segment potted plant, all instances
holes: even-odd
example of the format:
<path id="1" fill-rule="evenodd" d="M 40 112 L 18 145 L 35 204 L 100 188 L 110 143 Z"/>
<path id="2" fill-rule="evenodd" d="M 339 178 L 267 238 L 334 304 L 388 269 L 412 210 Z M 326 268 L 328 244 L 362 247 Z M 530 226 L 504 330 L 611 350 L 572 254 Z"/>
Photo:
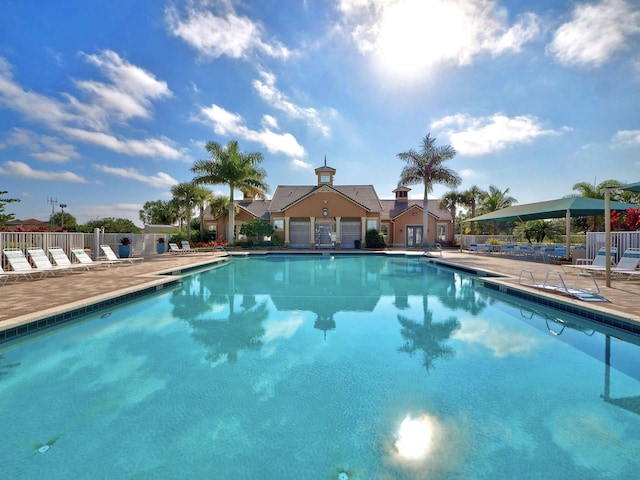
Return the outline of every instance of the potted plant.
<path id="1" fill-rule="evenodd" d="M 159 237 L 157 241 L 157 246 L 156 244 L 158 254 L 161 254 L 165 252 L 165 238 L 163 237 Z"/>
<path id="2" fill-rule="evenodd" d="M 122 258 L 128 258 L 130 254 L 130 247 L 131 241 L 130 237 L 123 237 L 118 241 L 120 241 L 119 250 L 118 249 L 119 257 Z"/>

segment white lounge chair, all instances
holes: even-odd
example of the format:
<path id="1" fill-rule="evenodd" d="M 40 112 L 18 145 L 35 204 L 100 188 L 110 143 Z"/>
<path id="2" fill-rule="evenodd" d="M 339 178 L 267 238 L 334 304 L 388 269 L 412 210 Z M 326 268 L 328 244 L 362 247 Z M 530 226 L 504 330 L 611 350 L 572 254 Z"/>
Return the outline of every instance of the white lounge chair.
<path id="1" fill-rule="evenodd" d="M 68 267 L 69 269 L 77 271 L 82 270 L 90 270 L 93 266 L 90 264 L 76 263 L 72 263 L 71 261 L 63 249 L 59 247 L 49 247 L 48 252 L 56 266 L 64 267 Z"/>
<path id="2" fill-rule="evenodd" d="M 73 254 L 80 264 L 87 266 L 89 268 L 105 268 L 109 266 L 112 262 L 104 261 L 93 261 L 87 254 L 83 249 L 71 249 L 72 254 Z"/>
<path id="3" fill-rule="evenodd" d="M 562 268 L 578 269 L 583 271 L 592 272 L 605 271 L 606 265 L 606 249 L 602 246 L 594 259 L 578 259 L 578 263 L 574 265 L 563 265 Z M 617 248 L 612 246 L 610 253 L 610 259 L 611 265 L 615 265 L 615 260 L 617 253 Z"/>
<path id="4" fill-rule="evenodd" d="M 171 242 L 170 241 L 168 245 L 169 247 L 169 253 L 187 253 L 176 244 L 178 243 Z"/>
<path id="5" fill-rule="evenodd" d="M 108 262 L 115 265 L 119 264 L 124 265 L 128 264 L 131 265 L 135 262 L 138 261 L 142 262 L 145 259 L 142 257 L 133 257 L 121 258 L 117 257 L 115 253 L 109 245 L 100 245 L 100 248 L 106 257 Z"/>
<path id="6" fill-rule="evenodd" d="M 191 247 L 190 242 L 185 240 L 186 241 L 181 241 L 181 247 L 183 251 L 188 252 L 197 252 L 197 250 Z"/>
<path id="7" fill-rule="evenodd" d="M 44 250 L 40 248 L 28 248 L 27 251 L 29 256 L 37 269 L 47 273 L 48 274 L 54 275 L 57 273 L 62 273 L 67 274 L 71 272 L 71 268 L 68 266 L 61 266 L 52 264 Z"/>
<path id="8" fill-rule="evenodd" d="M 50 272 L 40 270 L 33 268 L 21 249 L 10 248 L 2 250 L 12 269 L 13 270 L 5 273 L 16 277 L 20 276 L 31 279 L 36 278 L 42 278 Z"/>
<path id="9" fill-rule="evenodd" d="M 637 269 L 640 265 L 640 248 L 628 248 L 623 254 L 618 263 L 615 267 L 611 269 L 611 273 L 619 277 L 622 276 L 626 276 L 627 280 L 634 278 L 640 278 L 640 270 Z"/>

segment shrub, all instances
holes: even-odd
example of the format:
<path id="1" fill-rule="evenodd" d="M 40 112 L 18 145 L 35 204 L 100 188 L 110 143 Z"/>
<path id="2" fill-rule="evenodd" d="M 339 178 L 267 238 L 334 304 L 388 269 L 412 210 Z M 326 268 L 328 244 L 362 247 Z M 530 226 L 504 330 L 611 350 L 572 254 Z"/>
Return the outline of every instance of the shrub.
<path id="1" fill-rule="evenodd" d="M 375 229 L 371 229 L 367 231 L 365 240 L 367 248 L 386 248 L 386 243 L 384 237 L 382 233 Z"/>

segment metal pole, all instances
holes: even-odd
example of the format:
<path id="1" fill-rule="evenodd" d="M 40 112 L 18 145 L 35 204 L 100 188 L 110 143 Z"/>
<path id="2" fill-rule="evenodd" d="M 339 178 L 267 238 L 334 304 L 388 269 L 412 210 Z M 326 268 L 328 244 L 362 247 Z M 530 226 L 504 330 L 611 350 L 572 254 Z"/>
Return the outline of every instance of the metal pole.
<path id="1" fill-rule="evenodd" d="M 610 193 L 611 193 L 609 189 L 605 189 L 604 195 L 605 197 L 605 210 L 604 214 L 605 228 L 605 252 L 606 256 L 605 265 L 605 277 L 606 287 L 611 287 L 611 231 L 610 198 Z"/>

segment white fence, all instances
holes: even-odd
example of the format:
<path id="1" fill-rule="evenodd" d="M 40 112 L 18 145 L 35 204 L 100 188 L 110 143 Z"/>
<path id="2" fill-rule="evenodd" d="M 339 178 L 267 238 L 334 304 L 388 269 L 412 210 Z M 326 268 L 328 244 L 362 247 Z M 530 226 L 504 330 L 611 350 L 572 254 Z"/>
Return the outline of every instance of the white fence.
<path id="1" fill-rule="evenodd" d="M 611 247 L 617 247 L 617 255 L 616 262 L 619 261 L 626 249 L 631 248 L 640 248 L 640 231 L 633 232 L 611 232 Z M 587 235 L 586 254 L 587 258 L 594 258 L 600 248 L 605 247 L 605 233 L 601 232 L 589 232 Z"/>
<path id="2" fill-rule="evenodd" d="M 134 256 L 147 256 L 157 254 L 156 247 L 158 238 L 165 238 L 165 246 L 169 239 L 169 235 L 161 234 L 129 234 L 125 233 L 109 234 L 97 231 L 91 234 L 58 232 L 0 232 L 0 250 L 7 248 L 20 248 L 26 254 L 27 248 L 41 248 L 47 252 L 50 247 L 62 247 L 69 257 L 72 248 L 87 248 L 91 250 L 91 256 L 95 259 L 100 255 L 99 248 L 100 244 L 109 244 L 117 253 L 120 239 L 126 236 L 131 239 L 131 251 Z"/>

